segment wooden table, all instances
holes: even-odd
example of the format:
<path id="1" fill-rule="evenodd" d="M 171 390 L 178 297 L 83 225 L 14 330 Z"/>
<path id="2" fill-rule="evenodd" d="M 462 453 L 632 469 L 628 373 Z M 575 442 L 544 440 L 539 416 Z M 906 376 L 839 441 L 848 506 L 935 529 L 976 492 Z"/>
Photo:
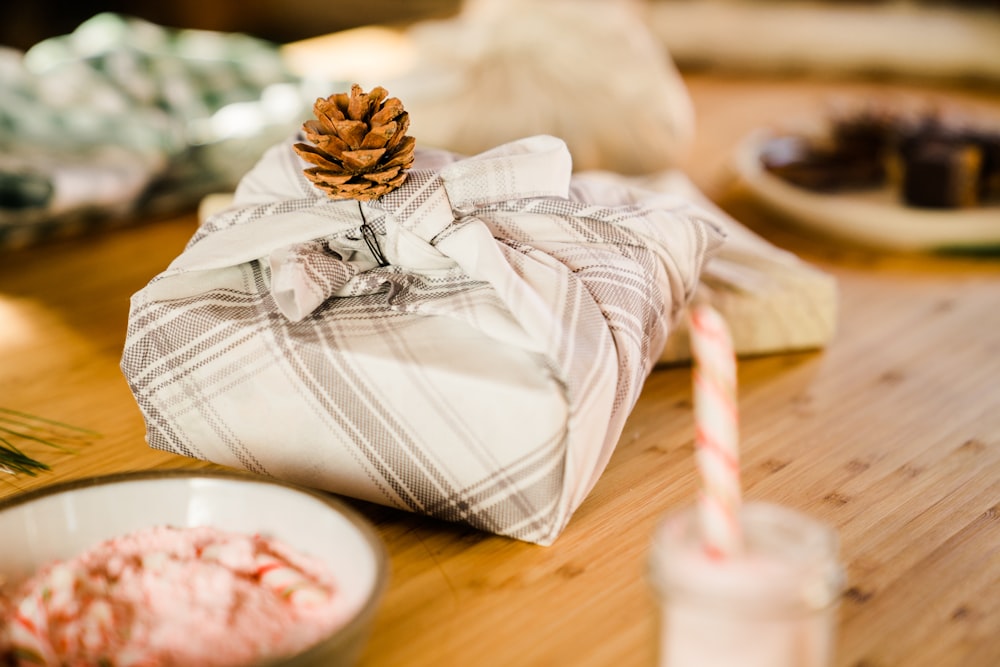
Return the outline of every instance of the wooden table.
<path id="1" fill-rule="evenodd" d="M 845 667 L 992 666 L 1000 664 L 1000 266 L 998 258 L 891 256 L 818 240 L 779 224 L 726 186 L 725 163 L 735 141 L 751 128 L 794 114 L 821 109 L 831 94 L 866 92 L 876 84 L 728 79 L 701 75 L 688 77 L 699 117 L 699 136 L 687 166 L 695 182 L 746 224 L 837 277 L 842 292 L 838 334 L 826 350 L 742 360 L 739 366 L 745 496 L 793 506 L 837 527 L 850 580 L 843 602 L 836 665 Z M 657 518 L 692 501 L 696 487 L 689 368 L 675 366 L 653 372 L 602 479 L 554 546 L 545 549 L 362 503 L 354 504 L 377 525 L 391 555 L 392 580 L 362 665 L 651 666 L 656 662 L 657 609 L 645 576 L 647 550 Z M 100 435 L 74 455 L 34 449 L 55 468 L 47 475 L 0 480 L 0 497 L 65 479 L 123 470 L 203 467 L 207 464 L 147 449 L 142 420 L 118 367 L 130 297 L 177 254 L 196 226 L 194 214 L 155 220 L 85 239 L 62 241 L 4 255 L 0 264 L 0 405 L 99 431 Z M 1000 110 L 1000 93 L 954 91 L 956 95 Z"/>

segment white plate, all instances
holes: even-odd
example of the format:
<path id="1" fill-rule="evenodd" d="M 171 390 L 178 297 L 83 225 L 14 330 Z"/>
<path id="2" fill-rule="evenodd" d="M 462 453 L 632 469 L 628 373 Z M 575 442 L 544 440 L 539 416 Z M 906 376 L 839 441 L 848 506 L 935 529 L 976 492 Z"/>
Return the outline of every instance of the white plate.
<path id="1" fill-rule="evenodd" d="M 888 187 L 874 190 L 831 194 L 814 192 L 791 184 L 766 170 L 761 161 L 761 153 L 766 142 L 776 136 L 766 131 L 758 131 L 746 138 L 739 146 L 734 156 L 735 171 L 753 196 L 797 225 L 822 234 L 867 246 L 898 251 L 964 250 L 1000 249 L 1000 204 L 960 210 L 937 210 L 909 207 L 900 203 L 897 194 Z"/>

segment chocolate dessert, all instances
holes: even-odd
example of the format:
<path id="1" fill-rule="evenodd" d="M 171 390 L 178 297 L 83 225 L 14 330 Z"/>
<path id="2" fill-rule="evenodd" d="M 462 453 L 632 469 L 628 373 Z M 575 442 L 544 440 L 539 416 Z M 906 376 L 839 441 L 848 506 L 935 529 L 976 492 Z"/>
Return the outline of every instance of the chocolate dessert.
<path id="1" fill-rule="evenodd" d="M 946 119 L 938 112 L 928 112 L 914 118 L 883 111 L 865 110 L 857 113 L 832 119 L 827 137 L 810 137 L 791 135 L 777 137 L 768 142 L 761 153 L 761 162 L 768 171 L 797 186 L 821 192 L 842 192 L 891 186 L 905 205 L 922 208 L 954 209 L 978 206 L 1000 200 L 1000 132 Z"/>

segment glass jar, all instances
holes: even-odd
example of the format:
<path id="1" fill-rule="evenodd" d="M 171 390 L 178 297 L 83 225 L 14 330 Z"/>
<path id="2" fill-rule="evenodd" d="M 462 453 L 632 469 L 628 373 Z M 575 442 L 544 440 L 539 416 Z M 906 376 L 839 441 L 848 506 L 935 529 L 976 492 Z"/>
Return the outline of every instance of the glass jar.
<path id="1" fill-rule="evenodd" d="M 830 667 L 835 649 L 838 604 L 846 579 L 838 557 L 839 541 L 835 530 L 795 510 L 772 504 L 755 502 L 744 504 L 741 513 L 744 547 L 739 555 L 724 557 L 710 555 L 703 547 L 696 508 L 689 508 L 664 518 L 656 529 L 650 554 L 649 574 L 660 603 L 661 617 L 659 665 L 663 667 Z"/>

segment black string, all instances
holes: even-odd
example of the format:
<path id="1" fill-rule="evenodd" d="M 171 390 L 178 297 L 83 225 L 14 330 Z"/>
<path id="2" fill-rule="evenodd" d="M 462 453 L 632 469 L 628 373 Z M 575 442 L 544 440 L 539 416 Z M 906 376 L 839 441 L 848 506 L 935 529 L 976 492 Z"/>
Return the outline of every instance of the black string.
<path id="1" fill-rule="evenodd" d="M 359 210 L 364 221 L 360 228 L 360 231 L 369 250 L 380 267 L 384 267 L 389 265 L 380 247 L 375 231 L 368 223 L 365 217 L 362 205 L 360 201 L 358 201 Z"/>

